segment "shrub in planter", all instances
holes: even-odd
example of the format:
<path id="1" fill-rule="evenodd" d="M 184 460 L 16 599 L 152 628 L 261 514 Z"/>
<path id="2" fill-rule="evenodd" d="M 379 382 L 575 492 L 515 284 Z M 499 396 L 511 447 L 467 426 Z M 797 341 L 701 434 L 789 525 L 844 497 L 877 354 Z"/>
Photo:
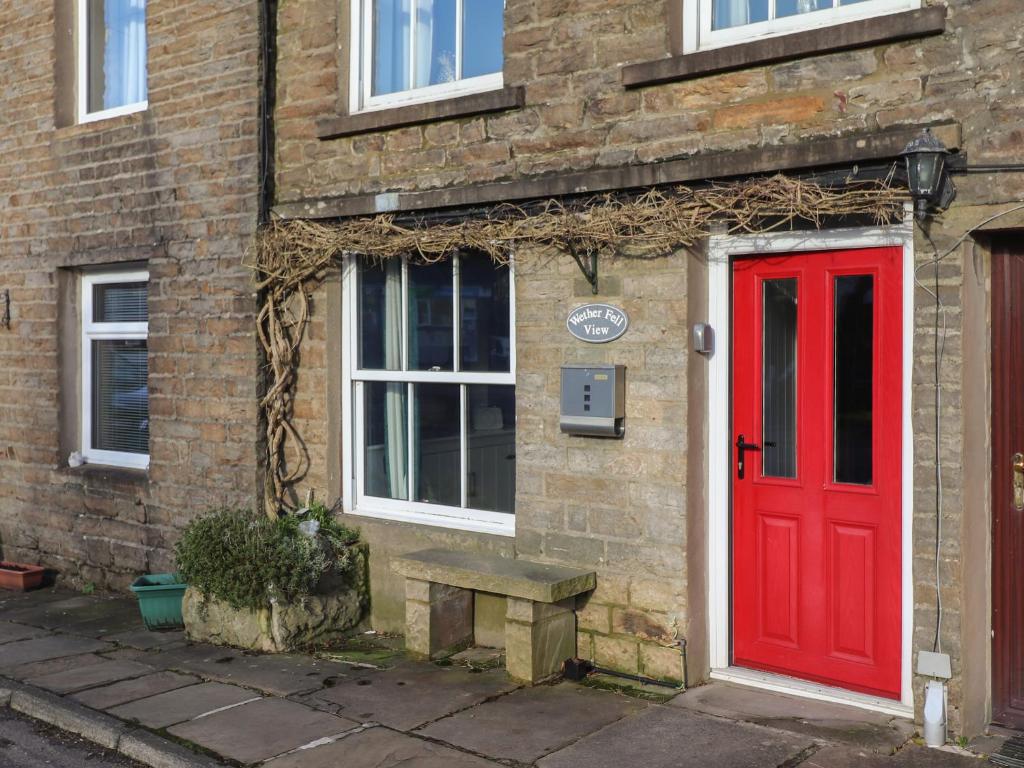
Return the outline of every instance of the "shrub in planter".
<path id="1" fill-rule="evenodd" d="M 182 608 L 187 634 L 194 639 L 268 651 L 284 651 L 328 642 L 359 622 L 366 602 L 365 554 L 357 533 L 341 525 L 325 507 L 313 504 L 305 513 L 272 519 L 248 510 L 217 509 L 197 519 L 187 527 L 175 549 L 179 572 L 188 585 Z"/>

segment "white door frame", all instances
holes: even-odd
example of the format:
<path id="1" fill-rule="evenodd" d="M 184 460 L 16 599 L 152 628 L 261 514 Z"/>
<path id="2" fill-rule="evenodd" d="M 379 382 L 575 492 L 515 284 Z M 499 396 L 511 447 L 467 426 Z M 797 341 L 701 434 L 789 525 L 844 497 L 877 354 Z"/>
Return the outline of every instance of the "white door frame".
<path id="1" fill-rule="evenodd" d="M 911 415 L 914 276 L 913 224 L 909 208 L 903 223 L 893 226 L 800 232 L 730 235 L 713 234 L 708 241 L 708 296 L 709 322 L 716 334 L 716 350 L 709 360 L 708 562 L 708 621 L 711 676 L 812 698 L 843 703 L 901 716 L 913 715 L 912 664 L 913 619 L 912 541 L 913 449 Z M 902 485 L 902 623 L 901 698 L 899 702 L 781 676 L 731 666 L 730 554 L 731 482 L 731 267 L 734 256 L 895 246 L 903 248 Z"/>

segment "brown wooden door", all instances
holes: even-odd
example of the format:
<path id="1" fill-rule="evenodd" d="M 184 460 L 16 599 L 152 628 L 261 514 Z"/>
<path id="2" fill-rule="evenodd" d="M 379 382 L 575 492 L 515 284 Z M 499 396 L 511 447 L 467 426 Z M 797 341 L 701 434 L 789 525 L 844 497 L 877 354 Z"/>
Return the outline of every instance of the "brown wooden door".
<path id="1" fill-rule="evenodd" d="M 1024 452 L 1024 231 L 1001 237 L 994 243 L 992 284 L 993 370 L 993 691 L 993 719 L 995 723 L 1024 729 L 1024 510 L 1021 498 L 1014 499 L 1014 455 Z"/>

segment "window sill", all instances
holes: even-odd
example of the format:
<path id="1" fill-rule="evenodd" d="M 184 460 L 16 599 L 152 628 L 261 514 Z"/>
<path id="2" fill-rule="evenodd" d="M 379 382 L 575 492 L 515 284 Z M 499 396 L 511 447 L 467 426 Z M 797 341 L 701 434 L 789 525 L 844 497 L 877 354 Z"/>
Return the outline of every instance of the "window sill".
<path id="1" fill-rule="evenodd" d="M 510 519 L 507 523 L 503 523 L 422 513 L 413 511 L 385 510 L 358 506 L 353 509 L 346 510 L 346 514 L 387 521 L 401 522 L 457 530 L 472 533 L 481 533 L 509 537 L 515 537 L 515 515 L 507 515 Z"/>
<path id="2" fill-rule="evenodd" d="M 119 107 L 107 109 L 91 113 L 86 113 L 79 115 L 78 124 L 86 124 L 104 121 L 114 118 L 146 111 L 148 108 L 148 100 Z"/>
<path id="3" fill-rule="evenodd" d="M 64 474 L 73 477 L 79 477 L 89 480 L 109 481 L 126 484 L 146 484 L 149 478 L 148 470 L 110 465 L 86 463 L 77 467 L 63 466 L 59 471 Z"/>
<path id="4" fill-rule="evenodd" d="M 621 71 L 623 85 L 627 88 L 637 88 L 698 78 L 730 71 L 880 44 L 941 34 L 945 31 L 946 7 L 934 6 L 923 9 L 892 14 L 799 32 L 760 39 L 745 43 L 691 53 L 664 59 L 624 66 Z"/>
<path id="5" fill-rule="evenodd" d="M 326 140 L 451 119 L 510 110 L 523 107 L 525 90 L 522 86 L 507 86 L 496 90 L 444 99 L 437 101 L 418 103 L 351 114 L 321 118 L 317 122 L 317 138 Z"/>

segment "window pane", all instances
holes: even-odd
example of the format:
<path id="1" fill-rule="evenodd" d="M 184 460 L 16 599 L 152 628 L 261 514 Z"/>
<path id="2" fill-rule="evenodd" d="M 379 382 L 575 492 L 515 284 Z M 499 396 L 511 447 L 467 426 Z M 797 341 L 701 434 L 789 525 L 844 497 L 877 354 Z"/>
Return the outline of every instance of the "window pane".
<path id="1" fill-rule="evenodd" d="M 461 505 L 460 385 L 440 384 L 416 384 L 414 388 L 414 429 L 413 442 L 415 466 L 415 500 L 457 507 Z"/>
<path id="2" fill-rule="evenodd" d="M 835 481 L 843 483 L 870 484 L 872 480 L 873 362 L 873 275 L 854 275 L 835 278 L 834 312 L 835 316 L 835 363 L 834 367 L 835 405 L 834 423 Z"/>
<path id="3" fill-rule="evenodd" d="M 503 70 L 503 24 L 504 0 L 464 0 L 463 9 L 463 19 L 462 78 L 469 78 L 499 72 Z"/>
<path id="4" fill-rule="evenodd" d="M 143 102 L 147 99 L 145 0 L 88 0 L 87 33 L 88 56 L 87 71 L 88 94 L 87 109 L 92 112 Z"/>
<path id="5" fill-rule="evenodd" d="M 410 78 L 411 68 L 409 59 L 410 51 L 412 16 L 412 0 L 373 0 L 373 20 L 372 95 L 393 93 L 407 90 L 411 87 Z"/>
<path id="6" fill-rule="evenodd" d="M 713 9 L 712 30 L 724 29 L 767 20 L 769 16 L 769 9 L 768 0 L 713 0 Z"/>
<path id="7" fill-rule="evenodd" d="M 833 0 L 776 0 L 776 17 L 783 17 L 807 13 L 833 7 Z"/>
<path id="8" fill-rule="evenodd" d="M 92 342 L 92 449 L 147 454 L 149 449 L 148 376 L 147 342 L 143 340 L 104 340 Z"/>
<path id="9" fill-rule="evenodd" d="M 452 261 L 450 259 L 434 264 L 408 267 L 408 300 L 409 370 L 452 370 L 454 357 L 453 316 L 453 284 Z"/>
<path id="10" fill-rule="evenodd" d="M 456 81 L 458 77 L 456 58 L 456 0 L 417 0 L 416 22 L 415 63 L 415 87 L 422 87 Z"/>
<path id="11" fill-rule="evenodd" d="M 147 282 L 133 282 L 131 283 L 114 283 L 96 284 L 93 288 L 93 322 L 125 323 L 130 322 L 148 322 L 147 293 Z"/>
<path id="12" fill-rule="evenodd" d="M 507 513 L 514 513 L 515 483 L 515 389 L 511 386 L 471 385 L 467 387 L 468 433 L 468 506 L 472 508 Z"/>
<path id="13" fill-rule="evenodd" d="M 796 478 L 796 422 L 797 354 L 797 278 L 764 280 L 763 287 L 763 416 L 762 439 L 763 477 Z"/>
<path id="14" fill-rule="evenodd" d="M 460 294 L 460 369 L 466 371 L 506 372 L 510 370 L 510 275 L 508 267 L 496 267 L 486 256 L 470 255 L 460 257 L 459 268 Z"/>
<path id="15" fill-rule="evenodd" d="M 379 382 L 364 382 L 364 488 L 366 495 L 394 499 L 408 499 L 408 428 L 407 385 L 403 383 Z"/>
<path id="16" fill-rule="evenodd" d="M 401 351 L 402 315 L 402 265 L 399 259 L 393 258 L 375 264 L 368 260 L 360 260 L 358 280 L 358 367 L 362 369 L 400 370 L 402 366 Z"/>

